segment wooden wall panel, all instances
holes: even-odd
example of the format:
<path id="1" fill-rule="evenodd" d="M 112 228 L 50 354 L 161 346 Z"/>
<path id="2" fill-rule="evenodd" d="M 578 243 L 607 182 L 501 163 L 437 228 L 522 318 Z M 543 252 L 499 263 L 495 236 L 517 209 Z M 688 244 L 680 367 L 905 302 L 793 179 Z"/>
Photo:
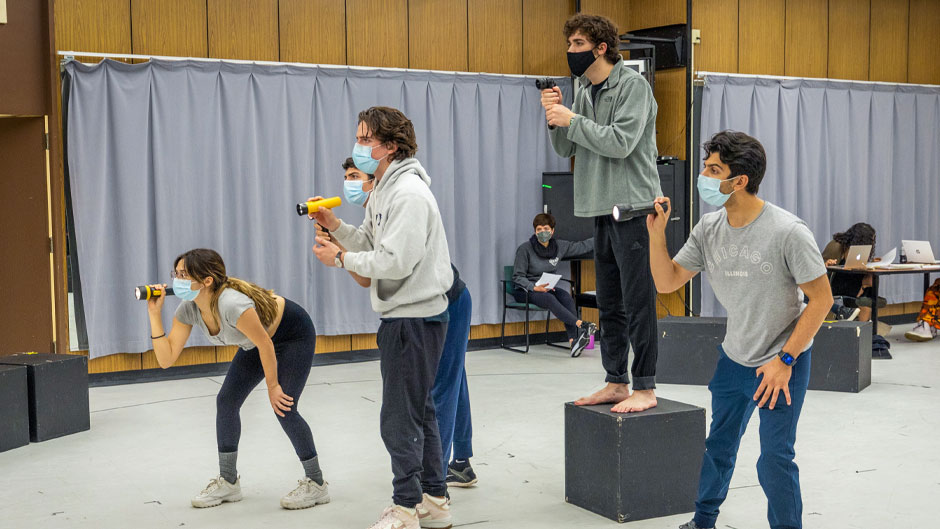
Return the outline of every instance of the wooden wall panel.
<path id="1" fill-rule="evenodd" d="M 686 0 L 630 0 L 630 23 L 626 29 L 631 30 L 677 24 L 684 24 L 687 20 L 687 11 Z"/>
<path id="2" fill-rule="evenodd" d="M 280 60 L 287 62 L 299 62 L 323 64 L 346 64 L 346 14 L 344 2 L 333 0 L 279 0 L 279 26 Z"/>
<path id="3" fill-rule="evenodd" d="M 409 68 L 456 71 L 468 71 L 468 0 L 409 0 L 408 9 L 409 20 L 408 27 L 409 57 Z"/>
<path id="4" fill-rule="evenodd" d="M 238 346 L 215 346 L 216 356 L 216 362 L 223 363 L 232 361 L 238 349 Z"/>
<path id="5" fill-rule="evenodd" d="M 88 363 L 88 371 L 90 374 L 95 373 L 106 373 L 122 371 L 138 370 L 141 369 L 141 353 L 120 353 L 112 355 L 90 359 Z M 88 356 L 88 351 L 83 350 L 81 351 L 68 351 L 69 354 Z"/>
<path id="6" fill-rule="evenodd" d="M 908 74 L 908 36 L 909 14 L 909 0 L 871 0 L 870 5 L 871 20 L 875 21 L 870 28 L 870 59 L 868 79 L 872 81 L 893 82 L 907 82 Z"/>
<path id="7" fill-rule="evenodd" d="M 785 76 L 824 78 L 828 75 L 828 5 L 826 0 L 786 0 Z"/>
<path id="8" fill-rule="evenodd" d="M 768 75 L 785 75 L 785 44 L 786 26 L 785 22 L 786 10 L 785 0 L 739 0 L 739 36 L 738 73 Z"/>
<path id="9" fill-rule="evenodd" d="M 575 13 L 573 0 L 523 0 L 522 17 L 523 59 L 523 73 L 531 75 L 552 75 L 563 76 L 570 75 L 566 57 L 566 45 L 563 29 L 565 21 Z"/>
<path id="10" fill-rule="evenodd" d="M 195 57 L 208 57 L 207 24 L 207 6 L 205 0 L 165 0 L 158 2 L 147 0 L 131 0 L 132 51 L 137 54 Z"/>
<path id="11" fill-rule="evenodd" d="M 318 335 L 317 338 L 316 354 L 346 351 L 350 350 L 350 335 L 329 336 L 323 335 Z"/>
<path id="12" fill-rule="evenodd" d="M 113 53 L 132 53 L 130 5 L 127 0 L 57 0 L 54 5 L 55 9 L 55 31 L 56 45 L 59 50 Z"/>
<path id="13" fill-rule="evenodd" d="M 348 65 L 409 68 L 408 34 L 408 0 L 346 0 L 346 10 L 347 58 Z"/>
<path id="14" fill-rule="evenodd" d="M 694 46 L 694 71 L 704 71 L 734 73 L 738 72 L 738 35 L 739 31 L 738 0 L 697 0 L 693 2 L 692 28 L 701 30 L 701 44 Z"/>
<path id="15" fill-rule="evenodd" d="M 828 72 L 827 77 L 841 79 L 868 80 L 869 68 L 870 16 L 870 0 L 829 0 L 829 26 Z"/>
<path id="16" fill-rule="evenodd" d="M 581 13 L 585 14 L 605 16 L 614 22 L 618 29 L 619 34 L 625 33 L 630 26 L 631 4 L 637 0 L 582 0 L 581 5 Z"/>
<path id="17" fill-rule="evenodd" d="M 687 83 L 685 67 L 676 69 L 662 70 L 656 72 L 654 93 L 658 106 L 656 129 L 658 151 L 661 156 L 676 156 L 681 159 L 686 159 L 686 103 Z"/>
<path id="18" fill-rule="evenodd" d="M 469 71 L 511 74 L 517 74 L 523 71 L 522 0 L 468 0 L 468 67 Z"/>
<path id="19" fill-rule="evenodd" d="M 350 336 L 351 342 L 351 350 L 355 351 L 377 349 L 376 334 L 374 333 L 368 333 L 366 334 L 355 334 Z"/>
<path id="20" fill-rule="evenodd" d="M 908 82 L 923 84 L 940 84 L 940 0 L 910 0 L 909 46 L 908 57 Z"/>
<path id="21" fill-rule="evenodd" d="M 184 366 L 204 364 L 210 364 L 216 362 L 216 347 L 186 347 L 181 354 L 173 366 Z M 141 369 L 159 369 L 160 366 L 153 351 L 149 351 L 141 355 Z"/>
<path id="22" fill-rule="evenodd" d="M 278 38 L 278 0 L 207 0 L 209 56 L 216 58 L 267 61 L 279 61 Z"/>

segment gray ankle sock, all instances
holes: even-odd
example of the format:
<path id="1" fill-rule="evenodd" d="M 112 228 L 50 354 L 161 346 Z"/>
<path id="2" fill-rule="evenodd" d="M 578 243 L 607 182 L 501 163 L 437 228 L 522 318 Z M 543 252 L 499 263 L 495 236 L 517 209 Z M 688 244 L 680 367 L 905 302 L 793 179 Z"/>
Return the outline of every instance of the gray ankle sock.
<path id="1" fill-rule="evenodd" d="M 318 460 L 318 455 L 302 462 L 306 476 L 317 484 L 322 486 L 324 482 Z"/>
<path id="2" fill-rule="evenodd" d="M 219 452 L 219 459 L 220 475 L 227 481 L 233 485 L 237 480 L 236 459 L 237 461 L 237 451 L 233 452 Z"/>

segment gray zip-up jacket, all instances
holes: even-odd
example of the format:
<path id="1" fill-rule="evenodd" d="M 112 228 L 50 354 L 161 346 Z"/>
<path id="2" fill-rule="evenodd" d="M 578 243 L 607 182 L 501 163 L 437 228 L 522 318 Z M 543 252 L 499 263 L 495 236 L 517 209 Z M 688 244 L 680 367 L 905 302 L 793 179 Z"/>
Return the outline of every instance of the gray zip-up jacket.
<path id="1" fill-rule="evenodd" d="M 597 95 L 597 106 L 592 101 L 591 81 L 585 76 L 579 78 L 580 87 L 576 92 L 571 110 L 576 114 L 569 127 L 556 127 L 548 132 L 555 152 L 564 157 L 574 156 L 574 212 L 577 217 L 590 217 L 611 214 L 614 205 L 650 202 L 662 194 L 656 163 L 657 155 L 655 124 L 658 107 L 649 84 L 641 75 L 621 62 L 613 67 L 608 79 Z"/>
<path id="2" fill-rule="evenodd" d="M 373 309 L 384 317 L 424 318 L 440 315 L 448 308 L 447 293 L 454 281 L 448 247 L 438 205 L 429 187 L 431 179 L 416 158 L 393 161 L 375 187 L 366 206 L 365 219 L 358 229 L 344 222 L 332 234 L 348 251 L 344 257 L 344 265 L 347 270 L 371 279 L 370 296 Z"/>
<path id="3" fill-rule="evenodd" d="M 514 263 L 513 283 L 524 290 L 532 291 L 537 280 L 541 277 L 542 273 L 556 273 L 557 267 L 560 261 L 565 258 L 586 254 L 594 250 L 594 238 L 581 241 L 556 240 L 558 247 L 558 252 L 555 258 L 549 259 L 539 257 L 528 240 L 517 248 Z"/>

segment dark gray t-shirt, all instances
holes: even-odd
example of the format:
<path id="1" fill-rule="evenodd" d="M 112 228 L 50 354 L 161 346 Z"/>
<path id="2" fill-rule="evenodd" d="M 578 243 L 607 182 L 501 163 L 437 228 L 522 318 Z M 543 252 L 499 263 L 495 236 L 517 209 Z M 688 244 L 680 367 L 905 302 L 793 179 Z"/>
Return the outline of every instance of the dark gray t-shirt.
<path id="1" fill-rule="evenodd" d="M 750 367 L 761 366 L 777 354 L 791 334 L 805 306 L 799 285 L 818 278 L 827 272 L 812 233 L 802 220 L 789 212 L 766 201 L 763 210 L 753 222 L 741 228 L 729 226 L 726 209 L 704 215 L 693 229 L 689 239 L 674 258 L 677 264 L 690 271 L 707 271 L 710 284 L 718 300 L 728 313 L 727 332 L 722 346 L 726 354 L 737 363 Z"/>
<path id="2" fill-rule="evenodd" d="M 202 317 L 199 309 L 193 301 L 182 301 L 176 310 L 175 318 L 182 323 L 201 328 L 212 343 L 216 345 L 235 345 L 245 350 L 254 348 L 255 344 L 236 328 L 237 321 L 245 311 L 251 308 L 255 308 L 255 304 L 247 295 L 230 288 L 225 288 L 219 296 L 218 307 L 221 320 L 219 333 L 214 336 L 210 335 L 209 331 Z"/>

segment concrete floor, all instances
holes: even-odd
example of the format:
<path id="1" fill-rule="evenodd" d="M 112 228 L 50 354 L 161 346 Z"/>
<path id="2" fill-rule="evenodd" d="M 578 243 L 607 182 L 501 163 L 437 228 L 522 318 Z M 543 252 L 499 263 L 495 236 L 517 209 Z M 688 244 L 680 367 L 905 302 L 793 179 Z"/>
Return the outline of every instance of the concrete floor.
<path id="1" fill-rule="evenodd" d="M 380 382 L 377 362 L 314 368 L 299 407 L 312 426 L 334 502 L 309 510 L 288 512 L 278 506 L 279 497 L 291 490 L 303 472 L 269 408 L 264 389 L 255 391 L 242 410 L 243 433 L 239 464 L 245 501 L 200 511 L 189 506 L 189 499 L 217 473 L 214 430 L 214 399 L 222 379 L 218 377 L 96 388 L 91 389 L 91 431 L 0 453 L 0 528 L 205 528 L 310 527 L 367 528 L 390 501 L 390 463 L 378 433 Z M 940 341 L 916 345 L 902 340 L 907 325 L 897 326 L 890 337 L 894 360 L 873 362 L 873 385 L 859 394 L 809 392 L 798 433 L 797 460 L 801 468 L 806 528 L 906 528 L 935 526 L 940 489 Z M 468 357 L 475 435 L 474 467 L 481 481 L 475 489 L 452 490 L 455 527 L 504 528 L 610 528 L 618 524 L 564 502 L 563 403 L 600 386 L 602 369 L 596 349 L 574 360 L 559 350 L 537 346 L 528 356 L 497 350 L 471 352 Z M 759 446 L 754 423 L 743 441 L 734 480 L 717 527 L 744 529 L 766 527 L 766 503 L 754 470 Z M 664 397 L 708 408 L 710 398 L 705 387 L 661 385 L 657 392 Z M 628 529 L 667 529 L 689 520 L 689 514 L 623 524 Z"/>

